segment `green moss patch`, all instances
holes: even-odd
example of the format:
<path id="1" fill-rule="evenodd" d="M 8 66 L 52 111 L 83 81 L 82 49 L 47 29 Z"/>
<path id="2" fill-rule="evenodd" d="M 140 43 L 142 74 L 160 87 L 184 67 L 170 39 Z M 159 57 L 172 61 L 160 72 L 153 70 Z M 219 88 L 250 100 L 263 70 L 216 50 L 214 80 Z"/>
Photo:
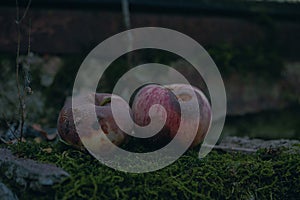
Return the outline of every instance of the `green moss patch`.
<path id="1" fill-rule="evenodd" d="M 187 152 L 173 164 L 165 168 L 155 172 L 140 174 L 133 174 L 116 171 L 103 165 L 93 157 L 83 152 L 71 148 L 61 143 L 45 143 L 37 144 L 33 142 L 28 142 L 8 147 L 17 155 L 48 163 L 53 163 L 67 171 L 71 176 L 63 181 L 62 183 L 53 187 L 53 192 L 47 192 L 47 195 L 36 193 L 29 191 L 25 188 L 17 188 L 17 186 L 12 186 L 19 197 L 35 199 L 43 198 L 54 199 L 255 199 L 296 199 L 300 191 L 300 155 L 288 153 L 285 149 L 271 150 L 273 151 L 263 149 L 254 154 L 228 153 L 213 150 L 208 156 L 201 160 L 197 156 L 197 149 L 191 150 Z M 51 147 L 52 152 L 48 151 Z"/>

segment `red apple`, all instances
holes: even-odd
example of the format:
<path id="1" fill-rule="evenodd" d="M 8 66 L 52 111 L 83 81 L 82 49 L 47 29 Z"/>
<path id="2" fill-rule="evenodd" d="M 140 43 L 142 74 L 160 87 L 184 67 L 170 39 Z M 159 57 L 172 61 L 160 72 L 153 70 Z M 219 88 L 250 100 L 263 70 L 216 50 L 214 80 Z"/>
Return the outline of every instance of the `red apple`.
<path id="1" fill-rule="evenodd" d="M 142 126 L 146 126 L 150 123 L 161 120 L 163 112 L 159 107 L 155 110 L 152 116 L 152 122 L 149 115 L 149 111 L 152 106 L 156 104 L 160 105 L 165 109 L 167 116 L 163 116 L 167 119 L 166 120 L 165 124 L 161 130 L 153 136 L 144 140 L 146 145 L 159 148 L 167 144 L 171 140 L 173 135 L 177 132 L 179 126 L 180 120 L 180 107 L 176 97 L 170 90 L 162 86 L 154 84 L 149 84 L 139 89 L 139 90 L 134 97 L 132 104 L 133 119 L 137 125 Z M 153 130 L 146 130 L 150 132 L 155 132 L 154 128 Z"/>
<path id="2" fill-rule="evenodd" d="M 176 96 L 178 100 L 179 101 L 184 103 L 185 102 L 191 101 L 193 97 L 196 97 L 193 94 L 194 91 L 195 93 L 198 101 L 200 114 L 200 118 L 198 119 L 194 117 L 192 116 L 194 115 L 189 116 L 187 119 L 183 119 L 183 123 L 186 123 L 191 126 L 195 126 L 195 124 L 199 123 L 197 133 L 190 147 L 193 147 L 197 145 L 202 142 L 205 136 L 209 129 L 212 119 L 211 109 L 209 101 L 201 90 L 195 87 L 190 88 L 192 87 L 190 85 L 184 84 L 173 84 L 169 85 L 164 86 L 171 90 Z M 189 132 L 185 132 L 185 134 L 180 137 L 179 138 L 179 142 L 183 144 L 190 140 L 192 136 Z M 187 106 L 183 106 L 182 109 L 187 109 L 185 110 L 194 109 Z M 182 104 L 185 105 L 192 105 L 190 104 Z M 172 134 L 176 134 L 177 133 L 171 132 Z M 172 138 L 176 135 L 171 135 Z"/>
<path id="3" fill-rule="evenodd" d="M 204 138 L 211 124 L 211 110 L 209 102 L 201 90 L 186 84 L 172 84 L 163 86 L 152 84 L 141 87 L 134 97 L 132 105 L 133 119 L 140 126 L 147 126 L 150 122 L 149 111 L 152 105 L 159 104 L 164 107 L 167 113 L 166 121 L 164 127 L 157 134 L 146 141 L 146 144 L 155 146 L 160 148 L 172 140 L 177 134 L 180 123 L 183 123 L 184 127 L 190 127 L 181 134 L 177 139 L 179 144 L 186 145 L 188 141 L 192 141 L 190 147 L 193 147 L 199 144 Z M 194 114 L 195 108 L 192 106 L 198 106 L 200 118 Z M 197 98 L 198 105 L 194 105 L 187 102 L 191 102 L 192 98 Z M 161 110 L 156 110 L 157 116 L 154 115 L 153 118 L 157 117 L 160 120 Z M 181 120 L 181 111 L 187 113 L 187 116 Z M 196 129 L 197 131 L 196 135 L 191 132 Z M 181 102 L 182 108 L 179 107 Z"/>
<path id="4" fill-rule="evenodd" d="M 126 138 L 126 134 L 119 128 L 114 119 L 112 113 L 111 107 L 110 98 L 116 99 L 116 106 L 121 109 L 124 109 L 124 100 L 121 99 L 121 97 L 115 95 L 107 94 L 95 93 L 90 95 L 78 97 L 74 99 L 75 105 L 72 111 L 72 99 L 67 100 L 59 115 L 57 127 L 58 127 L 58 132 L 61 138 L 68 143 L 76 147 L 83 148 L 83 143 L 88 145 L 88 149 L 95 153 L 99 152 L 110 151 L 111 146 L 107 138 L 115 145 L 119 146 L 124 142 Z M 75 122 L 73 116 L 73 111 L 76 112 L 76 124 L 79 123 L 81 124 L 80 129 L 80 138 L 75 126 Z M 124 121 L 124 125 L 129 132 L 132 128 L 132 125 Z M 95 122 L 90 114 L 92 112 L 96 112 L 97 120 Z M 92 98 L 95 98 L 95 106 L 93 106 L 92 102 Z"/>

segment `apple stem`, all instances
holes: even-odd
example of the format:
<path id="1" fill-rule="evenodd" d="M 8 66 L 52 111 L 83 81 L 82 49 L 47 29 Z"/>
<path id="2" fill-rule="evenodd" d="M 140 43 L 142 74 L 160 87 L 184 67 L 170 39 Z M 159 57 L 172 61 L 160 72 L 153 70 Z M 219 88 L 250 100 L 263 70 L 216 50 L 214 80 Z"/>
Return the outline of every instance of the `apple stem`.
<path id="1" fill-rule="evenodd" d="M 109 97 L 110 98 L 106 98 L 100 102 L 100 106 L 104 106 L 106 104 L 111 102 L 111 98 Z"/>

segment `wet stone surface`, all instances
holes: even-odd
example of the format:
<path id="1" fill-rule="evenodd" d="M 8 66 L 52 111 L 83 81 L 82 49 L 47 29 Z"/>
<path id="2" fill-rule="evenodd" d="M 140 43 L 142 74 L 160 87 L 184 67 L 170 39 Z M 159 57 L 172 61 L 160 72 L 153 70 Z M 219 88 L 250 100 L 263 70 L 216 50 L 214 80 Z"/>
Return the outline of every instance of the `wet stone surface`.
<path id="1" fill-rule="evenodd" d="M 43 192 L 41 191 L 46 191 L 56 184 L 61 182 L 64 179 L 70 175 L 67 172 L 60 168 L 59 168 L 52 164 L 39 163 L 33 160 L 29 159 L 19 158 L 13 155 L 10 150 L 6 149 L 0 149 L 0 166 L 1 178 L 5 178 L 10 181 L 20 186 L 33 190 Z"/>
<path id="2" fill-rule="evenodd" d="M 3 200 L 16 200 L 18 199 L 16 195 L 4 184 L 1 181 L 0 183 L 0 199 Z"/>

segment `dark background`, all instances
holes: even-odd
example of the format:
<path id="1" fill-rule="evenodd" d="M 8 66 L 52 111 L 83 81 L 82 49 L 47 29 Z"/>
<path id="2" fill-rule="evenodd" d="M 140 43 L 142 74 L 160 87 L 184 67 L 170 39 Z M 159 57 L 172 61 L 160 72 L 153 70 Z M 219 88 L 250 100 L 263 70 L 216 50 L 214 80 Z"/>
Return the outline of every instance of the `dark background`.
<path id="1" fill-rule="evenodd" d="M 129 1 L 131 28 L 154 26 L 169 28 L 179 31 L 191 37 L 197 41 L 208 51 L 220 70 L 225 84 L 228 101 L 228 115 L 225 126 L 224 134 L 266 138 L 300 138 L 300 124 L 298 123 L 300 114 L 299 99 L 300 60 L 299 56 L 300 48 L 300 3 L 287 1 L 280 2 L 274 1 L 236 1 L 232 0 L 220 1 L 191 0 L 187 1 L 174 0 L 152 1 L 148 0 L 138 1 Z M 30 29 L 31 51 L 33 52 L 30 69 L 31 86 L 34 92 L 27 100 L 27 123 L 39 123 L 46 127 L 51 127 L 55 126 L 58 114 L 67 96 L 71 95 L 73 82 L 77 71 L 85 56 L 98 44 L 107 38 L 128 28 L 125 24 L 121 1 L 69 0 L 54 1 L 42 0 L 32 2 L 29 10 L 21 25 L 21 53 L 26 56 L 28 47 L 28 33 Z M 12 120 L 16 119 L 15 107 L 16 103 L 15 68 L 15 58 L 17 45 L 16 16 L 16 7 L 14 1 L 5 0 L 0 2 L 0 58 L 1 80 L 0 109 Z M 132 64 L 154 61 L 170 65 L 183 71 L 192 81 L 196 86 L 200 77 L 193 77 L 193 69 L 182 62 L 180 58 L 163 51 L 147 51 L 131 53 L 136 58 Z M 103 87 L 99 90 L 110 92 L 116 80 L 131 67 L 124 56 L 119 58 L 111 67 L 103 80 Z M 20 14 L 24 12 L 27 1 L 20 1 Z"/>

